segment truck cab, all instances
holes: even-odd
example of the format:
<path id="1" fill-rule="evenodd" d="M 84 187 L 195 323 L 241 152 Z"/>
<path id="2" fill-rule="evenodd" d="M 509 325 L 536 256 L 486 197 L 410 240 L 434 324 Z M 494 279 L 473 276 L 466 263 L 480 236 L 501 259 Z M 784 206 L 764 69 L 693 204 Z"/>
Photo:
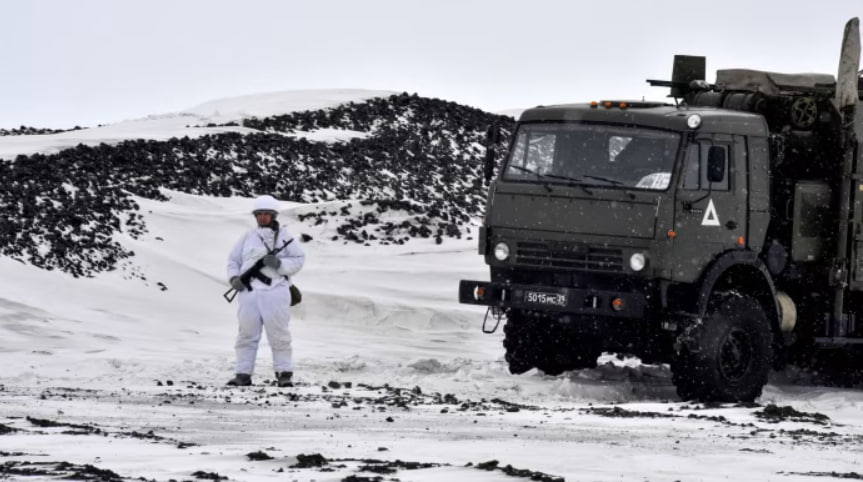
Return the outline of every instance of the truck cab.
<path id="1" fill-rule="evenodd" d="M 672 89 L 676 103 L 615 100 L 537 107 L 523 111 L 510 137 L 508 149 L 491 184 L 478 247 L 490 269 L 490 281 L 462 280 L 458 293 L 461 303 L 488 305 L 490 315 L 506 321 L 504 345 L 510 371 L 517 374 L 536 367 L 548 374 L 594 366 L 602 351 L 631 353 L 650 363 L 670 363 L 680 397 L 726 401 L 752 400 L 760 394 L 770 368 L 780 363 L 795 344 L 808 347 L 840 338 L 845 345 L 863 339 L 856 320 L 863 304 L 855 279 L 863 264 L 857 254 L 863 218 L 863 184 L 856 180 L 863 167 L 856 141 L 861 124 L 855 103 L 863 94 L 863 79 L 853 70 L 854 106 L 836 104 L 840 86 L 850 82 L 821 74 L 790 75 L 738 69 L 719 71 L 715 85 L 704 82 L 703 58 L 679 56 L 672 81 L 649 81 Z M 489 160 L 498 136 L 492 128 Z"/>

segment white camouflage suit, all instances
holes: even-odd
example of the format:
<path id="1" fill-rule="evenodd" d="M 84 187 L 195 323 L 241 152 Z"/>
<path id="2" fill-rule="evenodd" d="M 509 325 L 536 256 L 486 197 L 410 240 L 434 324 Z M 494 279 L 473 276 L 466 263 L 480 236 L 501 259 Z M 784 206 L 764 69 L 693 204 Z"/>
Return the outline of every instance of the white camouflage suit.
<path id="1" fill-rule="evenodd" d="M 291 311 L 290 277 L 297 273 L 304 265 L 305 255 L 298 240 L 284 227 L 279 227 L 278 234 L 274 242 L 274 230 L 270 227 L 258 227 L 249 231 L 236 243 L 229 256 L 227 267 L 228 279 L 239 276 L 259 259 L 266 255 L 274 246 L 279 247 L 287 241 L 293 239 L 295 240 L 275 255 L 282 261 L 279 268 L 275 269 L 265 266 L 261 269 L 261 273 L 273 281 L 268 285 L 253 277 L 250 290 L 245 289 L 239 292 L 238 314 L 239 330 L 235 346 L 236 354 L 236 373 L 253 374 L 258 346 L 264 327 L 267 333 L 267 339 L 272 349 L 273 367 L 276 372 L 293 371 L 292 342 L 289 326 Z"/>

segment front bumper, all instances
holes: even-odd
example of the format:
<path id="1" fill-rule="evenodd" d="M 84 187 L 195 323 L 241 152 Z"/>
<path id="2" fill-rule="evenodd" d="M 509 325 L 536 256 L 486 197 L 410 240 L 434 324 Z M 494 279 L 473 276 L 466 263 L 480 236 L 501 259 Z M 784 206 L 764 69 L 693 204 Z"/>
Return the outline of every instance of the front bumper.
<path id="1" fill-rule="evenodd" d="M 506 284 L 483 281 L 461 280 L 459 288 L 459 302 L 469 304 L 569 314 L 601 316 L 624 318 L 643 318 L 647 308 L 647 299 L 643 293 L 577 288 L 566 288 L 550 286 L 519 284 Z"/>

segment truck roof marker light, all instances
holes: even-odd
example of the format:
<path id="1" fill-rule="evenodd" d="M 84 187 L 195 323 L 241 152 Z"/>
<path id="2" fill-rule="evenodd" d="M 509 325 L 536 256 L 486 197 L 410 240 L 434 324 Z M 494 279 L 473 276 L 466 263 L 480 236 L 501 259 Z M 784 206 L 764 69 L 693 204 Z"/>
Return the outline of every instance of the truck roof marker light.
<path id="1" fill-rule="evenodd" d="M 599 104 L 595 101 L 591 101 L 589 105 L 590 105 L 591 108 L 597 108 Z"/>
<path id="2" fill-rule="evenodd" d="M 669 230 L 667 233 L 668 238 L 674 239 L 675 237 L 676 239 L 677 234 L 675 230 Z"/>
<path id="3" fill-rule="evenodd" d="M 620 101 L 619 106 L 622 109 L 626 109 L 628 106 L 629 105 L 625 102 L 621 102 Z"/>
<path id="4" fill-rule="evenodd" d="M 613 106 L 613 102 L 609 101 L 605 101 L 604 104 L 604 106 L 608 109 L 609 109 Z"/>
<path id="5" fill-rule="evenodd" d="M 697 129 L 701 124 L 702 120 L 700 115 L 696 114 L 691 114 L 687 119 L 687 124 L 689 128 L 693 129 Z"/>
<path id="6" fill-rule="evenodd" d="M 745 239 L 743 236 L 739 236 L 737 240 L 737 244 L 742 247 L 745 246 Z"/>
<path id="7" fill-rule="evenodd" d="M 618 297 L 619 298 L 614 298 L 612 301 L 612 308 L 616 311 L 621 311 L 624 307 L 624 303 L 623 299 Z"/>

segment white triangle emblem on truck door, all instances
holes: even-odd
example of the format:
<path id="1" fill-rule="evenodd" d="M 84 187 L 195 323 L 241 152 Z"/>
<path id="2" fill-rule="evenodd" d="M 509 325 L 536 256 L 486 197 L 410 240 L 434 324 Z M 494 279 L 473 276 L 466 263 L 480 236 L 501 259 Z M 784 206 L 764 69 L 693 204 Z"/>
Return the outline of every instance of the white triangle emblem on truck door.
<path id="1" fill-rule="evenodd" d="M 702 226 L 720 226 L 720 223 L 716 209 L 712 199 L 710 199 L 702 220 Z"/>

